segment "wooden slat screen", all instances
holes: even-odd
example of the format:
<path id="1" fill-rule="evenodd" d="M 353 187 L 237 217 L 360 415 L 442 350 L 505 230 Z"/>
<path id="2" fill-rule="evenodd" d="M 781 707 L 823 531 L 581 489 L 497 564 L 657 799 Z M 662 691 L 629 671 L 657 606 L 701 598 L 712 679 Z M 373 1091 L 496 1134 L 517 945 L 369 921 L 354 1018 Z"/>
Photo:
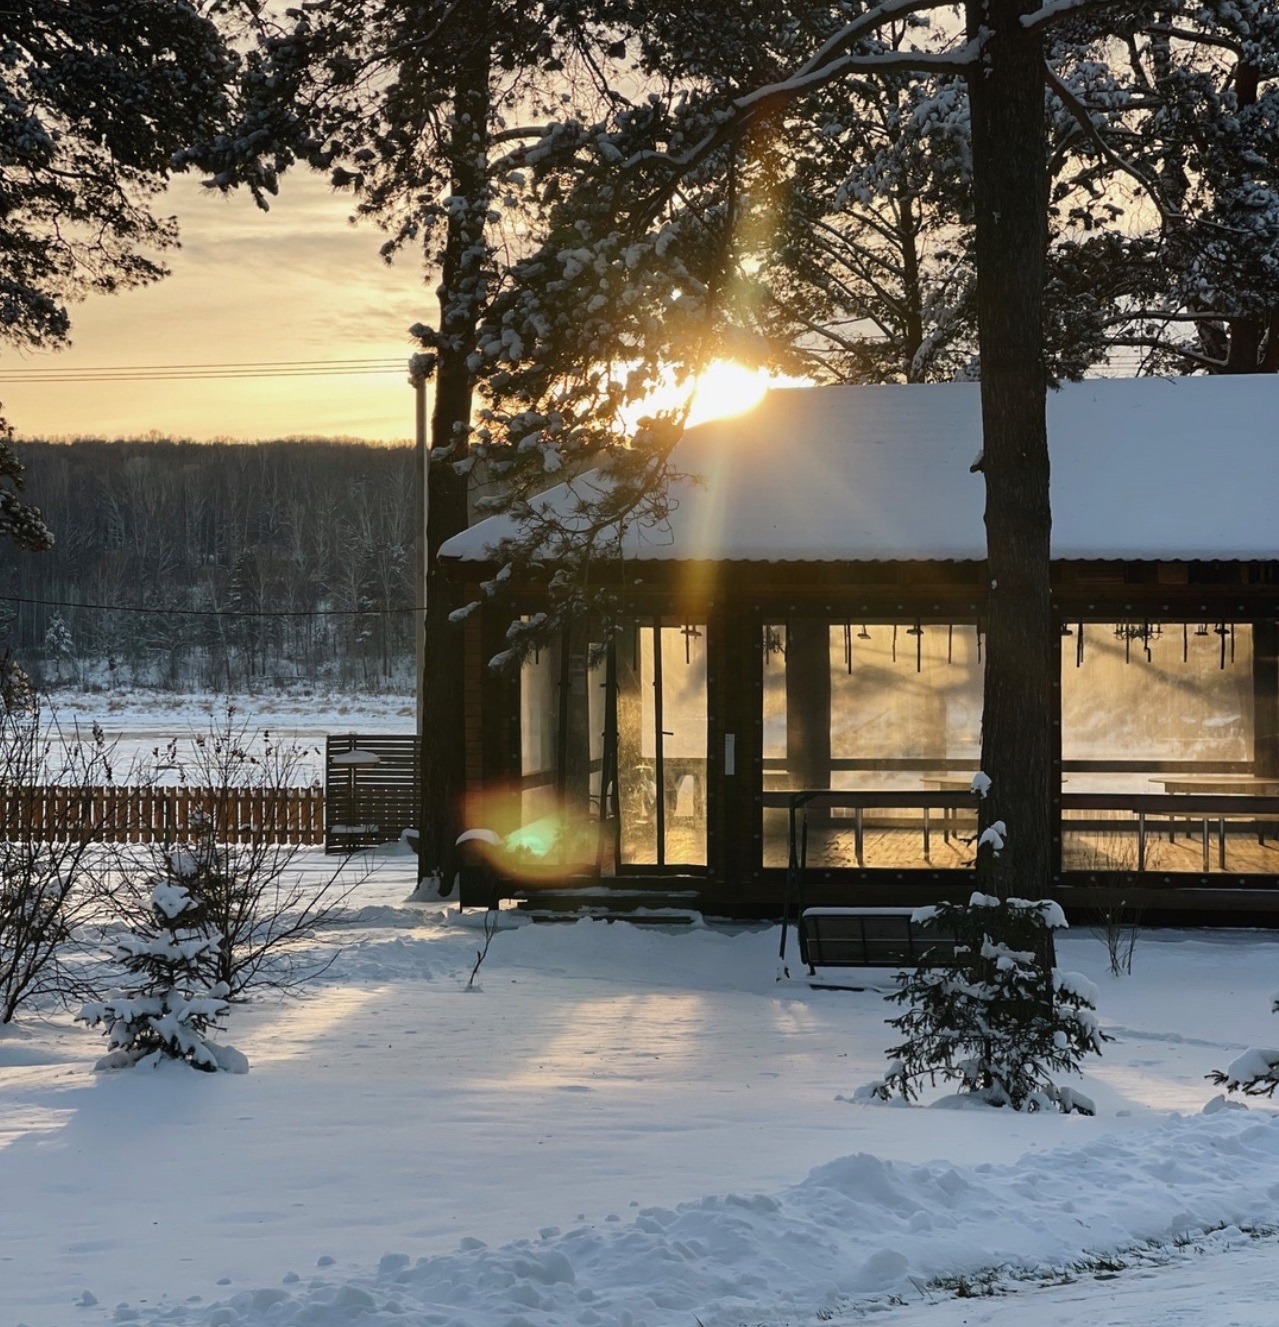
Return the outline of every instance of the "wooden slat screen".
<path id="1" fill-rule="evenodd" d="M 326 786 L 325 841 L 327 850 L 336 852 L 398 840 L 404 829 L 418 826 L 420 794 L 418 754 L 419 744 L 416 735 L 366 734 L 329 735 L 326 745 Z M 376 763 L 347 765 L 336 758 L 357 750 L 377 757 Z"/>
<path id="2" fill-rule="evenodd" d="M 140 787 L 110 786 L 79 788 L 52 785 L 26 788 L 0 788 L 0 839 L 51 842 L 87 840 L 108 843 L 169 843 L 191 838 L 201 818 L 212 815 L 222 841 L 243 843 L 264 841 L 302 845 L 324 843 L 325 797 L 319 788 L 259 789 L 220 789 L 146 786 Z"/>

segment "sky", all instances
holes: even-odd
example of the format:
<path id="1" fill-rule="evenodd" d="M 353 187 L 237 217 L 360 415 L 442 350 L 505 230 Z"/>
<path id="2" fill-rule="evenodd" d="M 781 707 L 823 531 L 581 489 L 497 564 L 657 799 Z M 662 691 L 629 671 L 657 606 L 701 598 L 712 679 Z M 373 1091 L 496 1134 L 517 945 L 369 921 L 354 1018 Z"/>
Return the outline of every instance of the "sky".
<path id="1" fill-rule="evenodd" d="M 413 323 L 433 319 L 434 287 L 410 253 L 388 267 L 377 254 L 383 236 L 372 224 L 350 225 L 351 200 L 335 194 L 321 177 L 301 171 L 287 178 L 269 213 L 260 212 L 247 194 L 224 198 L 187 178 L 174 182 L 167 206 L 182 222 L 182 248 L 165 256 L 172 274 L 157 285 L 72 305 L 72 347 L 62 352 L 25 355 L 6 346 L 0 354 L 0 392 L 5 414 L 20 437 L 144 436 L 149 433 L 198 439 L 296 436 L 347 436 L 386 440 L 411 438 L 414 430 L 413 394 L 404 365 L 414 349 L 406 331 Z M 76 374 L 105 367 L 314 361 L 376 359 L 388 366 L 379 373 L 185 381 L 74 382 Z M 24 383 L 13 379 L 32 371 L 61 380 Z"/>
<path id="2" fill-rule="evenodd" d="M 20 438 L 168 436 L 204 440 L 313 436 L 395 441 L 414 436 L 414 401 L 405 366 L 416 345 L 407 335 L 410 325 L 435 318 L 434 279 L 408 251 L 388 265 L 378 253 L 384 234 L 370 223 L 351 224 L 352 199 L 337 194 L 316 174 L 299 171 L 284 178 L 280 197 L 263 213 L 246 193 L 225 197 L 180 177 L 168 194 L 168 208 L 180 218 L 183 247 L 164 256 L 172 274 L 157 284 L 72 305 L 72 347 L 38 355 L 0 347 L 0 403 Z M 154 374 L 120 381 L 84 380 L 96 371 L 195 365 L 282 365 L 334 360 L 379 362 L 377 371 L 304 373 L 295 367 L 275 376 L 155 379 Z M 693 421 L 750 408 L 764 389 L 756 373 L 722 367 L 702 389 Z"/>

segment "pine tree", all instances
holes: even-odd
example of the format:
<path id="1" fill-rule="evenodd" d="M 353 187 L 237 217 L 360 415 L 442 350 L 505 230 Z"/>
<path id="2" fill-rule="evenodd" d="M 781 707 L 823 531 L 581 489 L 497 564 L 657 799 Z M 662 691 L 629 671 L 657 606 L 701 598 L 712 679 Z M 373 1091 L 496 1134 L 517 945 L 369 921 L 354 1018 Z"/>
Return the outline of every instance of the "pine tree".
<path id="1" fill-rule="evenodd" d="M 213 1048 L 210 1037 L 228 1010 L 226 984 L 216 980 L 216 963 L 222 937 L 203 925 L 200 883 L 206 868 L 183 848 L 168 852 L 164 877 L 153 882 L 148 913 L 137 921 L 133 933 L 118 943 L 114 955 L 125 969 L 125 982 L 104 1001 L 87 1003 L 76 1017 L 90 1026 L 103 1025 L 110 1049 L 97 1068 L 116 1068 L 173 1058 L 210 1072 L 238 1063 L 239 1055 L 228 1048 Z"/>
<path id="2" fill-rule="evenodd" d="M 578 1 L 452 0 L 319 0 L 278 15 L 260 14 L 261 44 L 247 54 L 240 133 L 214 137 L 192 156 L 220 189 L 247 186 L 262 204 L 279 189 L 279 175 L 299 160 L 327 173 L 333 185 L 354 195 L 357 213 L 386 229 L 385 259 L 415 248 L 439 275 L 437 318 L 408 329 L 421 347 L 408 366 L 414 384 L 433 386 L 427 478 L 422 736 L 422 808 L 419 871 L 449 891 L 455 872 L 464 791 L 463 656 L 455 614 L 464 602 L 461 587 L 438 573 L 438 547 L 468 524 L 469 453 L 479 354 L 477 332 L 513 248 L 520 249 L 524 232 L 538 233 L 544 201 L 533 184 L 532 160 L 573 154 L 589 116 L 582 103 L 602 100 L 618 42 Z"/>
<path id="3" fill-rule="evenodd" d="M 1106 1037 L 1095 1016 L 1096 989 L 1079 974 L 1062 972 L 1054 964 L 1052 932 L 1067 923 L 1056 902 L 996 898 L 975 892 L 967 904 L 944 904 L 915 915 L 928 922 L 938 936 L 954 936 L 954 948 L 940 946 L 914 970 L 899 974 L 897 991 L 887 998 L 911 1007 L 889 1023 L 906 1038 L 887 1052 L 892 1062 L 883 1080 L 863 1090 L 864 1096 L 917 1098 L 922 1080 L 958 1081 L 961 1090 L 993 1105 L 1031 1111 L 1054 1105 L 1064 1113 L 1095 1114 L 1093 1102 L 1073 1088 L 1056 1084 L 1055 1075 L 1079 1073 L 1081 1056 L 1099 1052 Z"/>
<path id="4" fill-rule="evenodd" d="M 1225 1071 L 1213 1070 L 1206 1077 L 1215 1085 L 1225 1087 L 1228 1092 L 1240 1091 L 1246 1095 L 1259 1096 L 1273 1096 L 1279 1085 L 1279 1048 L 1250 1048 L 1230 1064 Z M 1272 999 L 1271 1013 L 1279 1013 L 1279 994 Z"/>
<path id="5" fill-rule="evenodd" d="M 60 612 L 54 612 L 44 635 L 44 652 L 46 661 L 53 665 L 55 676 L 61 681 L 64 662 L 73 660 L 75 654 L 74 643 L 69 629 Z"/>
<path id="6" fill-rule="evenodd" d="M 1059 96 L 1064 135 L 1073 119 L 1073 150 L 1094 190 L 1113 209 L 1115 224 L 1078 226 L 1072 252 L 1080 277 L 1067 297 L 1092 314 L 1081 323 L 1093 361 L 1117 346 L 1141 351 L 1141 372 L 1273 373 L 1279 371 L 1279 15 L 1270 0 L 1202 4 L 1177 3 L 1135 8 L 1115 19 L 1104 13 L 1065 28 L 1074 43 L 1065 62 L 1055 61 L 1048 83 Z"/>
<path id="7" fill-rule="evenodd" d="M 151 205 L 174 170 L 174 156 L 194 139 L 217 133 L 230 106 L 227 91 L 239 64 L 224 27 L 232 10 L 256 8 L 252 0 L 118 0 L 107 6 L 95 0 L 65 0 L 57 5 L 20 3 L 0 10 L 0 88 L 5 108 L 0 120 L 0 170 L 5 184 L 0 220 L 0 341 L 26 348 L 47 349 L 65 346 L 69 332 L 68 300 L 152 283 L 166 273 L 154 253 L 177 244 L 176 222 L 154 215 Z M 12 428 L 0 418 L 0 536 L 31 552 L 51 549 L 54 540 L 38 509 L 22 501 L 23 469 L 12 449 Z M 0 691 L 22 687 L 24 678 L 7 658 L 0 665 Z"/>

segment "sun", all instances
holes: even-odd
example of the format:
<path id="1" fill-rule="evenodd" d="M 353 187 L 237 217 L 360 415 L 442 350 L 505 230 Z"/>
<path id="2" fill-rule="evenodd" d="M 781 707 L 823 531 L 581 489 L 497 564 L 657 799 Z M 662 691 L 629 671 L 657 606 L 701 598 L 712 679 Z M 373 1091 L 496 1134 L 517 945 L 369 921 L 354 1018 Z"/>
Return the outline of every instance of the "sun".
<path id="1" fill-rule="evenodd" d="M 760 368 L 749 368 L 733 361 L 717 360 L 712 363 L 698 376 L 688 420 L 690 426 L 747 412 L 756 406 L 766 393 L 770 384 L 769 374 Z"/>
<path id="2" fill-rule="evenodd" d="M 693 386 L 687 425 L 693 426 L 746 413 L 759 404 L 769 388 L 811 386 L 810 380 L 772 374 L 764 368 L 751 368 L 732 360 L 714 360 L 698 375 Z M 689 400 L 689 384 L 677 385 L 670 378 L 655 389 L 642 401 L 627 409 L 623 414 L 633 427 L 641 416 L 662 411 L 678 413 Z"/>

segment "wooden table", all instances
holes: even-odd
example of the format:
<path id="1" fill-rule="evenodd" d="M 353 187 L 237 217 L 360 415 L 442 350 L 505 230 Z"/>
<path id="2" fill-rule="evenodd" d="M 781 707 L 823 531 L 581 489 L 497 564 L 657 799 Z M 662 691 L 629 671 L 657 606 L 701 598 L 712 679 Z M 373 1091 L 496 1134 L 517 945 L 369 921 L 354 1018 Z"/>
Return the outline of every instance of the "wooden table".
<path id="1" fill-rule="evenodd" d="M 936 776 L 925 776 L 921 781 L 926 785 L 942 791 L 961 791 L 971 793 L 973 780 L 978 773 L 975 769 L 971 774 L 948 774 Z M 959 807 L 943 807 L 943 840 L 948 845 L 952 831 L 958 818 Z M 929 810 L 925 808 L 924 813 L 926 856 L 928 837 Z"/>
<path id="2" fill-rule="evenodd" d="M 1195 794 L 1248 795 L 1260 797 L 1271 797 L 1279 795 L 1279 778 L 1240 774 L 1181 775 L 1159 776 L 1149 781 L 1161 785 L 1167 794 Z M 1216 816 L 1219 865 L 1225 870 L 1226 856 L 1225 815 Z M 1208 869 L 1208 840 L 1210 816 L 1199 816 L 1203 845 L 1204 870 Z M 1169 842 L 1175 842 L 1176 816 L 1171 819 L 1169 830 Z M 1258 822 L 1257 835 L 1259 844 L 1265 844 L 1265 827 Z M 1188 825 L 1192 817 L 1186 816 Z"/>

